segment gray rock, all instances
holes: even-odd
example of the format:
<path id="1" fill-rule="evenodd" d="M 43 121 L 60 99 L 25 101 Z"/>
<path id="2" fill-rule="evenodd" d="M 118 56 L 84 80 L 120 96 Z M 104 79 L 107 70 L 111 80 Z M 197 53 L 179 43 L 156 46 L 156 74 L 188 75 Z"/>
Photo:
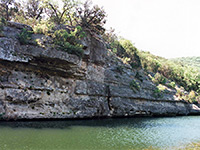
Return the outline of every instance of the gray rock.
<path id="1" fill-rule="evenodd" d="M 75 55 L 69 54 L 65 52 L 54 49 L 50 47 L 51 43 L 51 38 L 43 35 L 32 35 L 33 40 L 37 39 L 41 42 L 42 46 L 30 45 L 20 45 L 16 37 L 22 28 L 32 29 L 26 25 L 10 22 L 8 27 L 4 27 L 5 36 L 0 38 L 0 120 L 8 119 L 26 119 L 81 118 L 110 117 L 137 116 L 148 116 L 177 115 L 200 114 L 200 109 L 197 105 L 187 103 L 178 99 L 175 89 L 166 88 L 163 92 L 155 94 L 156 85 L 152 82 L 143 70 L 132 69 L 130 65 L 125 64 L 114 54 L 106 50 L 105 44 L 100 37 L 90 34 L 82 41 L 85 46 L 85 56 L 81 59 Z M 138 83 L 139 89 L 130 84 L 133 80 Z"/>
<path id="2" fill-rule="evenodd" d="M 25 24 L 14 22 L 10 21 L 6 22 L 8 23 L 8 26 L 19 29 L 23 29 L 24 28 L 30 31 L 33 31 L 32 27 L 29 26 Z"/>
<path id="3" fill-rule="evenodd" d="M 87 85 L 85 81 L 76 81 L 76 83 L 75 94 L 82 95 L 87 95 Z"/>
<path id="4" fill-rule="evenodd" d="M 89 80 L 87 84 L 87 86 L 88 92 L 87 92 L 89 96 L 107 96 L 106 93 L 106 86 L 104 84 Z"/>
<path id="5" fill-rule="evenodd" d="M 200 110 L 200 109 L 197 105 L 193 104 L 190 104 L 189 106 L 190 110 L 189 108 L 190 112 L 190 114 L 197 115 L 195 114 L 199 114 Z"/>
<path id="6" fill-rule="evenodd" d="M 88 33 L 86 38 L 85 39 L 84 38 L 82 42 L 85 47 L 85 52 L 86 50 L 85 54 L 88 55 L 89 55 L 90 62 L 94 63 L 98 65 L 102 65 L 105 64 L 105 59 L 107 52 L 105 43 L 98 37 L 94 35 L 92 35 L 89 33 Z"/>
<path id="7" fill-rule="evenodd" d="M 6 37 L 13 38 L 17 39 L 19 34 L 20 34 L 21 30 L 19 29 L 13 28 L 8 26 L 4 26 L 3 29 L 3 35 Z"/>
<path id="8" fill-rule="evenodd" d="M 140 100 L 134 99 L 129 99 L 119 98 L 115 97 L 117 98 L 112 98 L 111 103 L 110 103 L 113 110 L 113 114 L 111 115 L 118 116 L 126 116 L 145 115 L 164 115 L 168 116 L 173 115 L 185 115 L 189 114 L 189 109 L 188 111 L 187 105 L 179 101 L 180 102 L 175 102 L 157 101 Z"/>
<path id="9" fill-rule="evenodd" d="M 19 51 L 20 49 L 18 42 L 10 38 L 3 37 L 1 38 L 0 39 L 0 59 L 10 61 L 28 62 L 28 58 L 26 57 Z"/>

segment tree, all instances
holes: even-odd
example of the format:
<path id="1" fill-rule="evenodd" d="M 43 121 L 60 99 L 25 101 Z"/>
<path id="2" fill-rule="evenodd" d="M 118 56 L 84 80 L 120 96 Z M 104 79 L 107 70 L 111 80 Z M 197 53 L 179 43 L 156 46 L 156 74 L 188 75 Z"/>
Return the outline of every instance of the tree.
<path id="1" fill-rule="evenodd" d="M 62 5 L 63 3 L 62 9 L 59 9 L 58 5 L 57 5 L 51 1 L 45 0 L 44 1 L 44 3 L 46 7 L 45 11 L 46 13 L 53 22 L 59 25 L 62 24 L 68 23 L 69 21 L 70 25 L 74 24 L 72 23 L 73 19 L 71 18 L 74 12 L 75 12 L 75 8 L 78 6 L 78 2 L 77 2 L 74 0 L 62 0 Z"/>
<path id="2" fill-rule="evenodd" d="M 42 2 L 39 0 L 28 0 L 25 4 L 25 11 L 26 11 L 25 13 L 27 18 L 32 18 L 37 20 L 42 18 L 41 16 L 43 12 L 44 9 L 41 4 Z"/>
<path id="3" fill-rule="evenodd" d="M 92 2 L 88 0 L 83 4 L 83 5 L 77 8 L 76 17 L 74 18 L 77 18 L 76 21 L 81 27 L 89 29 L 93 32 L 95 32 L 99 34 L 103 34 L 105 31 L 104 27 L 103 27 L 106 22 L 106 14 L 103 8 L 100 8 L 100 7 L 96 5 L 91 8 Z"/>
<path id="4" fill-rule="evenodd" d="M 133 54 L 137 52 L 137 48 L 134 46 L 130 40 L 122 39 L 119 41 L 122 46 L 126 51 L 126 53 L 130 55 L 135 55 Z"/>
<path id="5" fill-rule="evenodd" d="M 30 0 L 26 1 L 24 0 L 20 3 L 16 5 L 19 5 L 17 6 L 18 10 L 15 15 L 13 19 L 13 21 L 18 22 L 29 25 L 33 27 L 37 24 L 39 23 L 39 22 L 42 18 L 43 11 L 44 9 L 41 1 L 37 0 Z"/>
<path id="6" fill-rule="evenodd" d="M 17 7 L 15 7 L 15 1 L 13 0 L 0 0 L 0 14 L 1 18 L 3 18 L 7 20 L 8 21 L 12 19 L 13 14 L 17 11 Z"/>
<path id="7" fill-rule="evenodd" d="M 125 53 L 124 55 L 125 57 L 129 57 L 130 59 L 130 65 L 134 68 L 136 68 L 141 67 L 141 63 L 140 59 L 138 55 L 138 51 L 136 47 L 134 46 L 130 40 L 123 39 L 122 38 L 119 42 L 121 46 L 125 49 Z"/>

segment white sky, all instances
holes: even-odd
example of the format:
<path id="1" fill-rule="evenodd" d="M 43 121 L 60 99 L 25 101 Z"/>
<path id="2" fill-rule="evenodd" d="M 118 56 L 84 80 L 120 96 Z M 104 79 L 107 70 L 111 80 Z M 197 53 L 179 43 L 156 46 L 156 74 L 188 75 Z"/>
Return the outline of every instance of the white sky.
<path id="1" fill-rule="evenodd" d="M 138 49 L 148 51 L 156 55 L 168 58 L 180 57 L 189 56 L 200 56 L 200 0 L 92 0 L 94 4 L 98 4 L 99 6 L 103 6 L 108 15 L 106 28 L 113 27 L 119 35 L 123 37 L 132 41 Z"/>

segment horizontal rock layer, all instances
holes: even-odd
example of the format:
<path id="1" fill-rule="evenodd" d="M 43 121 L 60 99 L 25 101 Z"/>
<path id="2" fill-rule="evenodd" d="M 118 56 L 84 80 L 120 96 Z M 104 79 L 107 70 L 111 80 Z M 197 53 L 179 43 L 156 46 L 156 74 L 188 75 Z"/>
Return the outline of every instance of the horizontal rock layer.
<path id="1" fill-rule="evenodd" d="M 103 42 L 93 36 L 88 36 L 83 42 L 87 48 L 83 59 L 65 52 L 54 49 L 50 47 L 45 48 L 34 45 L 20 45 L 16 37 L 11 35 L 10 31 L 20 32 L 19 24 L 15 27 L 12 23 L 9 27 L 4 27 L 4 37 L 0 37 L 0 119 L 54 119 L 77 118 L 110 117 L 137 116 L 181 115 L 200 114 L 200 110 L 198 106 L 177 99 L 175 89 L 167 89 L 160 95 L 155 94 L 156 87 L 151 81 L 144 71 L 140 69 L 134 70 L 128 65 L 123 63 L 122 61 L 107 50 Z M 139 89 L 131 85 L 132 81 L 137 82 Z M 45 35 L 32 35 L 35 37 L 42 37 Z"/>

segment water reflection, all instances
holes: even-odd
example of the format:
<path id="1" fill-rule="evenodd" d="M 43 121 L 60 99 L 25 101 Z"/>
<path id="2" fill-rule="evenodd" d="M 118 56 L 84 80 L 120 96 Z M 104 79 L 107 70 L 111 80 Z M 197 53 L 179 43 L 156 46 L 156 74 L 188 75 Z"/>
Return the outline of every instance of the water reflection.
<path id="1" fill-rule="evenodd" d="M 12 122 L 0 121 L 0 127 L 22 128 L 34 128 L 38 129 L 47 128 L 63 129 L 72 127 L 76 126 L 80 126 L 99 127 L 122 127 L 124 126 L 129 127 L 140 128 L 158 126 L 163 126 L 163 122 L 164 123 L 162 120 L 162 124 L 159 125 L 159 122 L 155 121 L 157 120 L 164 119 L 160 118 L 150 118 L 146 117 L 148 118 L 124 118 L 106 119 L 97 119 L 87 120 L 89 119 L 83 120 L 69 120 L 51 121 L 14 121 Z"/>
<path id="2" fill-rule="evenodd" d="M 200 141 L 200 117 L 196 116 L 190 116 L 188 117 L 182 117 L 160 118 L 135 118 L 115 119 L 93 120 L 81 120 L 59 121 L 40 121 L 18 122 L 0 122 L 0 149 L 24 149 L 25 147 L 29 149 L 58 149 L 95 150 L 99 150 L 104 149 L 108 150 L 127 149 L 143 149 L 151 147 L 165 149 L 170 149 L 174 147 L 180 146 L 197 140 Z M 6 148 L 4 147 L 6 144 Z"/>

